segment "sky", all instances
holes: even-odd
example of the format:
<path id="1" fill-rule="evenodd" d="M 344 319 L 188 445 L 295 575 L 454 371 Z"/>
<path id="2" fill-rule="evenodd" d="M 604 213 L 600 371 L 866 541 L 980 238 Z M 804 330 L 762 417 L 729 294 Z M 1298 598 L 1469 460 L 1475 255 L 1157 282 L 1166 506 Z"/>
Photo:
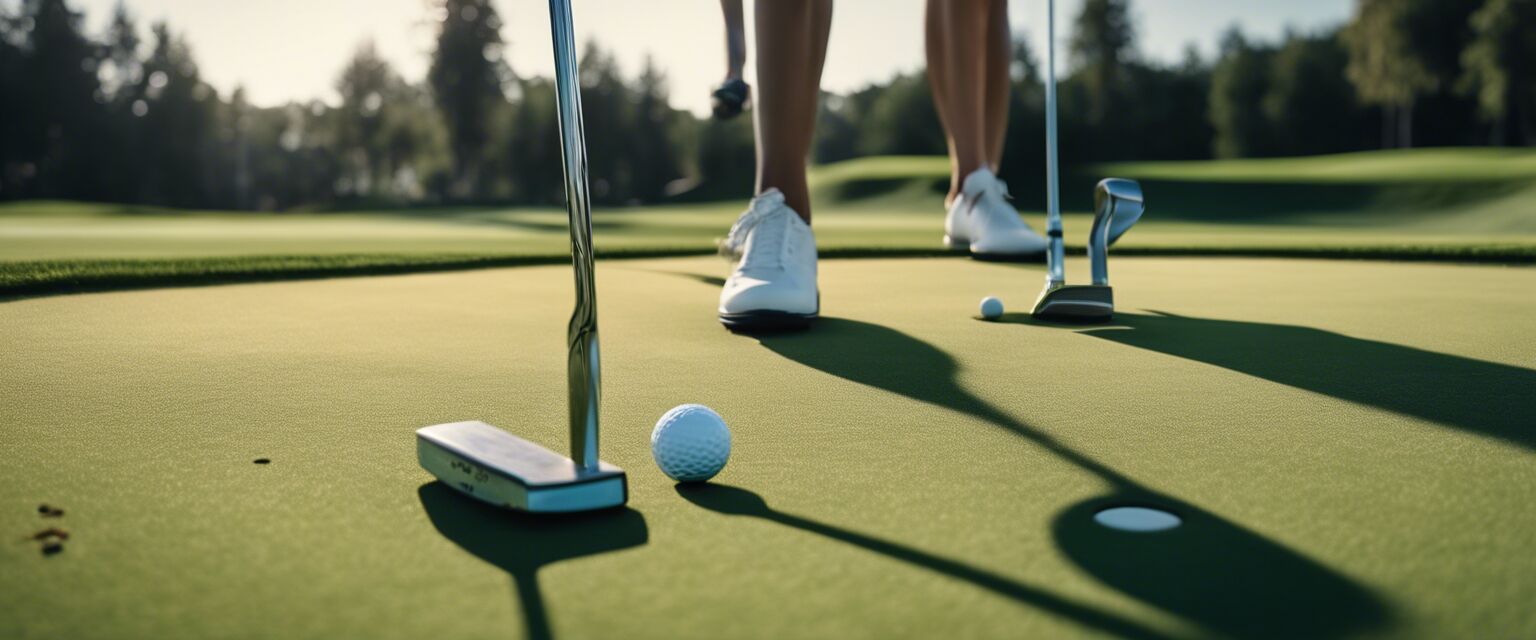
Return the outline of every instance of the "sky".
<path id="1" fill-rule="evenodd" d="M 243 86 L 251 103 L 266 106 L 318 97 L 335 102 L 335 78 L 360 43 L 370 38 L 408 81 L 424 78 L 435 32 L 429 19 L 432 0 L 125 0 L 145 32 L 151 22 L 163 19 L 188 39 L 205 80 L 226 96 L 237 86 Z M 724 72 L 723 29 L 717 0 L 572 0 L 578 41 L 596 40 L 615 55 L 631 78 L 649 54 L 667 75 L 673 105 L 702 114 L 708 112 L 708 91 Z M 1313 30 L 1344 22 L 1353 10 L 1353 0 L 1131 0 L 1142 56 L 1153 61 L 1179 61 L 1191 43 L 1209 57 L 1221 33 L 1233 24 L 1257 39 L 1277 39 L 1288 29 Z M 856 89 L 923 66 L 923 0 L 837 0 L 822 87 L 838 93 Z M 552 75 L 547 0 L 494 0 L 503 21 L 509 63 L 518 75 Z M 1044 59 L 1046 0 L 1008 0 L 1011 25 L 1030 39 L 1040 59 Z M 70 5 L 86 13 L 88 30 L 102 33 L 118 0 L 70 0 Z M 1058 47 L 1083 0 L 1058 0 Z M 20 0 L 0 0 L 0 5 L 12 10 Z M 747 0 L 749 41 L 751 32 L 751 0 Z"/>

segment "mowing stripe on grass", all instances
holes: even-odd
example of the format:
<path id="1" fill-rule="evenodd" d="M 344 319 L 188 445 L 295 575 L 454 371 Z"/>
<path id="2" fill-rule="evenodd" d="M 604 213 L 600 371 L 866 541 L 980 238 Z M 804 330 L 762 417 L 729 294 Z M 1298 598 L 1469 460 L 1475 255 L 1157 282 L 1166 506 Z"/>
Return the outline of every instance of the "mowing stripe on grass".
<path id="1" fill-rule="evenodd" d="M 548 254 L 452 254 L 430 255 L 394 254 L 297 255 L 240 256 L 173 259 L 95 259 L 0 262 L 0 298 L 151 288 L 448 271 L 564 263 L 570 260 L 568 253 Z M 1176 246 L 1116 248 L 1112 253 L 1124 256 L 1208 256 L 1349 259 L 1514 264 L 1536 264 L 1536 245 L 1386 245 L 1378 246 L 1308 247 L 1228 247 Z M 826 258 L 954 257 L 955 253 L 946 250 L 917 248 L 831 247 L 820 252 Z M 697 248 L 598 251 L 598 258 L 608 260 L 704 255 L 712 252 Z M 1083 254 L 1082 247 L 1072 247 L 1070 253 Z"/>

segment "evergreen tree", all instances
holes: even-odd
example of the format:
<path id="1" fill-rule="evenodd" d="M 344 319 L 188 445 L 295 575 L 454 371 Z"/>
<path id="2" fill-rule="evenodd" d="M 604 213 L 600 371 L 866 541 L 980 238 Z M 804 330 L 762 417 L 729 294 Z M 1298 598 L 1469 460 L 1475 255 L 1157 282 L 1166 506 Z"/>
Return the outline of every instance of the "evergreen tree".
<path id="1" fill-rule="evenodd" d="M 859 156 L 857 147 L 859 135 L 859 128 L 855 117 L 850 111 L 851 101 L 845 96 L 822 91 L 819 100 L 812 154 L 813 160 L 817 163 L 831 163 Z"/>
<path id="2" fill-rule="evenodd" d="M 505 101 L 503 84 L 508 74 L 501 56 L 502 39 L 500 34 L 501 22 L 490 0 L 441 0 L 440 11 L 442 19 L 428 78 L 436 102 L 447 129 L 454 168 L 452 192 L 455 197 L 466 198 L 481 194 L 481 174 L 491 116 L 497 106 Z"/>
<path id="3" fill-rule="evenodd" d="M 24 40 L 17 17 L 7 13 L 5 6 L 0 6 L 0 198 L 17 197 L 25 180 L 26 172 L 26 155 L 22 139 L 28 122 L 23 97 L 23 54 L 21 44 Z"/>
<path id="4" fill-rule="evenodd" d="M 1355 18 L 1343 34 L 1351 56 L 1346 72 L 1365 103 L 1382 107 L 1385 113 L 1382 146 L 1388 148 L 1395 146 L 1393 140 L 1401 139 L 1403 146 L 1411 146 L 1412 107 L 1418 97 L 1436 88 L 1436 79 L 1419 56 L 1414 55 L 1409 27 L 1409 16 L 1414 0 L 1360 0 Z M 1400 129 L 1393 128 L 1393 121 L 1399 122 Z"/>
<path id="5" fill-rule="evenodd" d="M 742 194 L 751 193 L 755 176 L 755 165 L 753 124 L 750 119 L 738 117 L 730 120 L 705 119 L 699 134 L 697 162 L 701 187 L 690 197 L 699 198 L 739 198 Z"/>
<path id="6" fill-rule="evenodd" d="M 1383 121 L 1383 146 L 1413 147 L 1415 128 L 1415 107 L 1426 97 L 1444 93 L 1460 75 L 1460 54 L 1470 36 L 1468 18 L 1476 5 L 1466 0 L 1360 0 L 1355 17 L 1342 35 L 1349 52 L 1348 75 L 1364 103 L 1382 107 L 1387 116 Z M 1438 118 L 1433 121 L 1444 127 L 1446 118 Z"/>
<path id="7" fill-rule="evenodd" d="M 342 162 L 344 191 L 363 196 L 377 195 L 388 190 L 389 172 L 386 166 L 387 152 L 382 133 L 390 111 L 402 96 L 404 83 L 385 59 L 379 56 L 373 42 L 369 40 L 361 44 L 337 80 L 336 88 L 342 100 L 336 114 L 336 153 Z"/>
<path id="8" fill-rule="evenodd" d="M 634 189 L 629 197 L 645 201 L 655 201 L 664 196 L 667 185 L 682 177 L 674 145 L 674 112 L 668 102 L 665 77 L 648 55 L 635 86 L 636 98 L 632 129 L 634 142 L 632 148 Z"/>
<path id="9" fill-rule="evenodd" d="M 419 200 L 428 196 L 428 183 L 451 174 L 452 161 L 448 149 L 448 134 L 437 112 L 429 91 L 420 86 L 398 83 L 386 101 L 380 130 L 371 153 L 373 157 L 382 158 L 381 172 L 390 182 L 386 190 L 392 197 L 410 200 Z"/>
<path id="10" fill-rule="evenodd" d="M 1186 51 L 1185 59 L 1177 66 L 1158 66 L 1136 63 L 1128 66 L 1128 95 L 1136 97 L 1110 121 L 1107 132 L 1112 138 L 1098 137 L 1101 155 L 1094 160 L 1124 160 L 1144 158 L 1171 159 L 1197 159 L 1210 157 L 1214 135 L 1209 114 L 1212 71 L 1194 51 Z"/>
<path id="11" fill-rule="evenodd" d="M 1127 65 L 1133 60 L 1135 49 L 1135 29 L 1130 15 L 1129 0 L 1086 0 L 1075 22 L 1069 49 L 1070 61 L 1075 74 L 1081 74 L 1081 84 L 1086 93 L 1089 123 L 1096 125 L 1103 123 L 1116 109 L 1121 101 Z"/>
<path id="12" fill-rule="evenodd" d="M 1536 144 L 1536 0 L 1486 0 L 1485 5 L 1470 18 L 1475 35 L 1462 58 L 1465 71 L 1461 86 L 1464 91 L 1475 96 L 1481 117 L 1494 125 L 1494 137 L 1499 144 Z"/>
<path id="13" fill-rule="evenodd" d="M 126 89 L 139 82 L 142 69 L 140 50 L 142 43 L 135 21 L 123 1 L 119 0 L 115 6 L 113 16 L 108 28 L 103 46 L 102 64 L 102 92 L 111 101 L 116 102 Z"/>
<path id="14" fill-rule="evenodd" d="M 111 200 L 134 202 L 141 196 L 139 186 L 143 171 L 143 164 L 135 152 L 137 118 L 133 112 L 133 104 L 137 98 L 136 88 L 142 80 L 141 38 L 136 23 L 123 2 L 119 1 L 115 6 L 113 16 L 101 45 L 101 65 L 98 75 L 102 83 L 100 95 L 105 106 L 106 127 L 98 145 L 103 163 L 109 167 L 105 180 L 107 184 L 105 196 Z"/>
<path id="15" fill-rule="evenodd" d="M 25 99 L 20 111 L 24 122 L 18 141 L 27 173 L 35 175 L 29 190 L 33 196 L 97 198 L 101 196 L 103 167 L 93 149 L 102 123 L 98 101 L 97 48 L 81 31 L 82 16 L 69 8 L 63 0 L 24 0 L 21 6 L 21 22 L 31 25 L 25 37 L 21 78 Z"/>
<path id="16" fill-rule="evenodd" d="M 912 74 L 901 74 L 892 80 L 869 107 L 860 123 L 859 151 L 867 155 L 923 155 L 944 154 L 947 149 L 947 141 L 934 105 L 931 87 L 925 71 Z"/>
<path id="17" fill-rule="evenodd" d="M 214 157 L 218 150 L 214 128 L 218 107 L 217 95 L 201 78 L 186 41 L 172 32 L 165 22 L 152 26 L 153 48 L 143 65 L 143 78 L 136 88 L 132 111 L 139 119 L 134 147 L 144 164 L 141 199 L 148 202 L 178 206 L 200 206 L 208 204 L 217 188 Z"/>
<path id="18" fill-rule="evenodd" d="M 1271 148 L 1271 133 L 1263 107 L 1264 98 L 1268 92 L 1273 54 L 1271 50 L 1250 44 L 1235 26 L 1223 38 L 1221 59 L 1212 72 L 1209 107 L 1210 120 L 1214 131 L 1213 153 L 1220 158 L 1236 158 L 1269 155 Z"/>
<path id="19" fill-rule="evenodd" d="M 1336 31 L 1316 36 L 1290 34 L 1273 56 L 1270 68 L 1270 82 L 1262 103 L 1264 115 L 1270 129 L 1281 134 L 1273 137 L 1276 152 L 1285 155 L 1301 155 L 1331 153 L 1361 148 L 1369 142 L 1360 136 L 1367 123 L 1353 88 L 1341 70 L 1347 65 L 1348 55 Z"/>
<path id="20" fill-rule="evenodd" d="M 514 195 L 521 200 L 542 203 L 557 203 L 563 201 L 563 173 L 556 107 L 556 93 L 552 79 L 543 78 L 529 78 L 518 80 L 518 99 L 514 106 L 514 117 L 509 148 L 513 154 L 510 159 L 511 173 L 515 176 Z"/>
<path id="21" fill-rule="evenodd" d="M 628 160 L 631 149 L 629 141 L 632 128 L 633 100 L 617 62 L 611 53 L 589 40 L 582 52 L 579 65 L 582 88 L 581 96 L 586 137 L 592 196 L 595 201 L 613 203 L 625 200 L 633 185 L 632 165 Z"/>

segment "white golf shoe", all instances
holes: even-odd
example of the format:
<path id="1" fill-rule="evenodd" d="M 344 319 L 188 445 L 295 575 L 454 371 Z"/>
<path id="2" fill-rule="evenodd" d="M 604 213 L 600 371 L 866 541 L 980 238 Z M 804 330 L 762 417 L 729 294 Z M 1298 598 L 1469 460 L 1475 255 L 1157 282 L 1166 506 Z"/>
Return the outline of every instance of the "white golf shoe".
<path id="1" fill-rule="evenodd" d="M 971 173 L 963 182 L 961 194 L 952 202 L 946 217 L 944 242 L 947 247 L 957 250 L 969 250 L 973 258 L 993 260 L 1018 260 L 1035 258 L 1043 254 L 1047 245 L 1046 240 L 1027 225 L 1009 202 L 1006 185 L 987 168 L 981 168 Z"/>
<path id="2" fill-rule="evenodd" d="M 735 266 L 721 293 L 718 313 L 721 323 L 733 330 L 780 330 L 806 328 L 819 314 L 819 291 L 817 285 L 817 253 L 812 229 L 785 202 L 783 195 L 775 188 L 755 197 L 720 245 L 723 254 L 736 259 Z"/>

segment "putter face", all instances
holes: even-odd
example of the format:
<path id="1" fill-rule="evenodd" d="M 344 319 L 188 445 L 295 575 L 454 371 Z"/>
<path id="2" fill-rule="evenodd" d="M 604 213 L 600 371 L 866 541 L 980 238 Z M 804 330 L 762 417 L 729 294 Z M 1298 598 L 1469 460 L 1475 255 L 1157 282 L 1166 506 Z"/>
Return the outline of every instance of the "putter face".
<path id="1" fill-rule="evenodd" d="M 1062 285 L 1054 287 L 1047 287 L 1036 301 L 1032 314 L 1033 317 L 1054 322 L 1077 323 L 1092 323 L 1107 322 L 1112 318 L 1114 309 L 1112 288 L 1106 285 Z"/>
<path id="2" fill-rule="evenodd" d="M 627 479 L 622 469 L 602 462 L 596 470 L 583 470 L 570 459 L 483 422 L 467 421 L 425 427 L 417 431 L 418 458 L 421 465 L 447 485 L 467 495 L 497 506 L 537 513 L 578 512 L 619 506 L 627 501 Z"/>

